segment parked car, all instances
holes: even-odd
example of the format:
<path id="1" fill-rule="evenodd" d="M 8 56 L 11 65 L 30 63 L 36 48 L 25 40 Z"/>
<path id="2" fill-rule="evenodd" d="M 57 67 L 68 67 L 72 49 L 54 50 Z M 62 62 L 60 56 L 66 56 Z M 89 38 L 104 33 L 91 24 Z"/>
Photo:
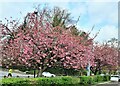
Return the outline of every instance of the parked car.
<path id="1" fill-rule="evenodd" d="M 48 72 L 44 72 L 41 74 L 45 77 L 55 77 L 57 75 L 53 74 L 52 74 Z"/>
<path id="2" fill-rule="evenodd" d="M 105 74 L 100 74 L 100 76 L 105 76 Z"/>
<path id="3" fill-rule="evenodd" d="M 111 75 L 110 81 L 120 81 L 120 75 Z"/>

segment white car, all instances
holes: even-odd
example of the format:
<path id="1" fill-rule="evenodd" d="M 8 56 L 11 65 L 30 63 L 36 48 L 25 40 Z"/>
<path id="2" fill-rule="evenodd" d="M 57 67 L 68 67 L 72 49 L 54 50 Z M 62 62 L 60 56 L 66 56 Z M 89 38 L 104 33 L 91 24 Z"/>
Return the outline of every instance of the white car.
<path id="1" fill-rule="evenodd" d="M 111 75 L 110 81 L 120 81 L 120 76 L 118 75 Z"/>
<path id="2" fill-rule="evenodd" d="M 99 75 L 104 76 L 106 74 L 101 74 Z"/>
<path id="3" fill-rule="evenodd" d="M 55 77 L 57 75 L 53 74 L 52 74 L 48 72 L 44 72 L 41 74 L 45 77 Z"/>

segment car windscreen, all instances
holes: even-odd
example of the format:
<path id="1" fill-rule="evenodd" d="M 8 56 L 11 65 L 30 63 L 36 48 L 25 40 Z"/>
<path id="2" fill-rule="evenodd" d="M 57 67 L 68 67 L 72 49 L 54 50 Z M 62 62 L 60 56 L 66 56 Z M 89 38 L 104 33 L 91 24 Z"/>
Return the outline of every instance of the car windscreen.
<path id="1" fill-rule="evenodd" d="M 113 77 L 120 77 L 118 76 L 110 76 Z"/>

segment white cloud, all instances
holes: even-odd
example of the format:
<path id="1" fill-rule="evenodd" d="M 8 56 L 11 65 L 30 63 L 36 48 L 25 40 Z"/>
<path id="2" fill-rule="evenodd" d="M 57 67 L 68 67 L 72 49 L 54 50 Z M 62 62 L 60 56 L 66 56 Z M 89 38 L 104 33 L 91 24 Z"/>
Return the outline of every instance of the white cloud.
<path id="1" fill-rule="evenodd" d="M 113 24 L 117 24 L 118 20 L 117 22 L 118 16 L 118 4 L 117 3 L 109 2 L 89 2 L 91 3 L 87 3 L 88 9 L 89 20 L 90 24 L 96 24 L 105 23 L 103 22 Z"/>
<path id="2" fill-rule="evenodd" d="M 118 2 L 120 0 L 0 0 L 2 2 L 9 2 L 7 1 L 12 2 Z"/>
<path id="3" fill-rule="evenodd" d="M 102 42 L 106 40 L 108 40 L 112 38 L 118 38 L 118 28 L 114 26 L 110 25 L 112 26 L 109 25 L 105 25 L 107 26 L 102 27 L 99 34 L 98 35 L 95 39 L 97 41 Z"/>
<path id="4" fill-rule="evenodd" d="M 69 3 L 65 2 L 48 2 L 49 7 L 50 6 L 54 6 L 52 7 L 56 6 L 59 7 L 63 9 L 68 9 L 69 5 Z"/>
<path id="5" fill-rule="evenodd" d="M 76 26 L 80 29 L 78 30 L 82 30 L 86 32 L 90 32 L 91 30 L 90 37 L 92 38 L 99 32 L 99 33 L 95 39 L 93 40 L 96 41 L 97 41 L 101 43 L 105 41 L 107 41 L 112 38 L 118 38 L 118 28 L 112 25 L 108 25 L 101 27 L 101 29 L 97 28 L 99 27 L 94 27 L 94 28 L 91 32 L 92 27 L 88 27 Z M 98 31 L 100 30 L 100 32 Z"/>
<path id="6" fill-rule="evenodd" d="M 9 2 L 13 1 L 18 2 L 32 2 L 32 3 L 36 2 L 40 3 L 41 2 L 47 2 L 51 5 L 49 6 L 58 6 L 63 8 L 64 9 L 68 9 L 71 13 L 73 17 L 78 18 L 79 14 L 81 17 L 79 22 L 83 24 L 79 24 L 80 29 L 81 29 L 87 32 L 91 30 L 92 26 L 95 24 L 96 26 L 92 32 L 91 35 L 92 38 L 94 33 L 95 35 L 98 32 L 99 28 L 102 28 L 99 35 L 97 36 L 95 40 L 100 41 L 107 40 L 111 38 L 116 37 L 117 39 L 118 32 L 117 28 L 118 18 L 118 3 L 115 3 L 119 1 L 117 0 L 86 0 L 87 1 L 81 0 L 58 0 L 60 1 L 56 0 L 33 0 L 29 1 L 19 0 L 18 1 L 14 0 L 10 0 Z M 19 12 L 22 11 L 22 16 L 25 16 L 27 12 L 31 11 L 30 5 L 30 4 L 25 5 L 21 5 L 19 8 L 16 6 L 12 6 L 12 7 L 8 4 L 5 8 L 5 4 L 4 4 L 2 9 L 4 10 L 3 15 L 0 17 L 5 17 L 7 12 L 10 13 L 7 16 L 11 14 L 12 15 L 17 15 L 18 19 L 19 17 Z M 72 8 L 69 4 L 70 2 L 74 2 L 74 6 Z M 8 0 L 1 0 L 0 2 L 6 2 Z M 0 15 L 2 14 L 0 11 Z M 83 20 L 81 19 L 85 19 L 85 21 Z M 0 4 L 1 5 L 2 3 Z M 1 6 L 0 7 L 1 9 Z"/>
<path id="7" fill-rule="evenodd" d="M 89 2 L 118 2 L 120 0 L 86 0 Z"/>

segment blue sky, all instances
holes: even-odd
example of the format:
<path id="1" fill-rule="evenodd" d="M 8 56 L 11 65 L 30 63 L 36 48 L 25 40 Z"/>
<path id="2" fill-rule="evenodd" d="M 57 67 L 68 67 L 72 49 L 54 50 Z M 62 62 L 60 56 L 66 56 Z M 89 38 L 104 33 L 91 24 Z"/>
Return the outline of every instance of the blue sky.
<path id="1" fill-rule="evenodd" d="M 93 37 L 100 29 L 100 32 L 96 38 L 95 37 L 95 41 L 104 42 L 102 41 L 109 40 L 111 38 L 118 38 L 118 1 L 112 0 L 85 0 L 87 1 L 79 0 L 73 0 L 75 1 L 68 0 L 64 1 L 66 0 L 57 1 L 53 0 L 46 1 L 48 0 L 26 0 L 26 2 L 22 0 L 21 1 L 9 0 L 9 2 L 6 0 L 1 0 L 0 3 L 0 20 L 4 21 L 4 18 L 10 19 L 11 15 L 13 18 L 14 19 L 20 19 L 22 21 L 24 17 L 27 13 L 27 12 L 31 12 L 34 11 L 34 7 L 38 5 L 39 4 L 44 5 L 42 4 L 47 3 L 50 7 L 57 6 L 61 7 L 63 9 L 68 9 L 68 10 L 71 14 L 72 18 L 73 16 L 75 20 L 80 16 L 80 20 L 77 25 L 77 27 L 80 29 L 78 30 L 90 31 L 93 25 L 95 25 L 95 27 L 90 36 Z"/>

